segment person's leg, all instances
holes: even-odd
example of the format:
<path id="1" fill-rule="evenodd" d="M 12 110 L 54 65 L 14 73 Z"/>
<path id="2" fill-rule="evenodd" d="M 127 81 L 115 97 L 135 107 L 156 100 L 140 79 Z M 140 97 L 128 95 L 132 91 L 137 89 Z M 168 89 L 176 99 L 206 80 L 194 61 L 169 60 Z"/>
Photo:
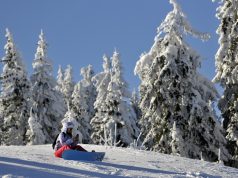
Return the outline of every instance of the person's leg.
<path id="1" fill-rule="evenodd" d="M 77 145 L 74 147 L 71 148 L 75 150 L 87 152 L 87 150 L 86 150 L 82 147 L 79 145 Z"/>
<path id="2" fill-rule="evenodd" d="M 56 157 L 62 158 L 62 153 L 66 150 L 72 149 L 69 147 L 71 146 L 65 145 L 63 146 L 59 149 L 56 151 L 54 152 L 56 153 L 54 153 Z"/>

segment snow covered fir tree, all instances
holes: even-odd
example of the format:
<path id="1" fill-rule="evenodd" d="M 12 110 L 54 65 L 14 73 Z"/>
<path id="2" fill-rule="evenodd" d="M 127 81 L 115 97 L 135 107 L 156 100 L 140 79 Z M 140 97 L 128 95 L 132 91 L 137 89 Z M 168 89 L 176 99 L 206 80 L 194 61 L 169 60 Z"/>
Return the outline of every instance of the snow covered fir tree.
<path id="1" fill-rule="evenodd" d="M 30 87 L 30 83 L 28 79 L 26 70 L 19 53 L 15 45 L 10 31 L 6 28 L 6 34 L 7 42 L 4 47 L 5 51 L 5 55 L 2 59 L 3 65 L 3 71 L 0 77 L 1 81 L 0 106 L 0 114 L 1 112 L 0 119 L 0 144 L 5 145 L 21 145 L 26 144 L 27 139 L 26 138 L 27 122 L 29 115 L 29 109 Z"/>
<path id="2" fill-rule="evenodd" d="M 107 104 L 108 116 L 107 126 L 109 131 L 110 131 L 110 138 L 111 137 L 115 136 L 113 133 L 117 134 L 116 135 L 116 138 L 114 138 L 115 142 L 121 142 L 121 145 L 126 146 L 127 146 L 135 140 L 136 140 L 139 135 L 139 130 L 137 126 L 137 121 L 136 114 L 132 106 L 130 105 L 129 100 L 130 94 L 128 90 L 128 86 L 123 76 L 123 71 L 120 59 L 119 53 L 115 50 L 112 57 L 112 61 L 111 80 L 108 86 L 108 94 L 106 100 Z M 114 132 L 112 133 L 111 134 L 111 130 Z"/>
<path id="3" fill-rule="evenodd" d="M 61 65 L 60 65 L 58 69 L 57 75 L 57 79 L 56 83 L 57 81 L 55 89 L 59 92 L 64 96 L 63 92 L 64 80 L 64 73 L 62 68 Z M 65 103 L 67 103 L 66 100 Z"/>
<path id="4" fill-rule="evenodd" d="M 141 118 L 141 109 L 139 108 L 139 104 L 140 100 L 138 94 L 135 89 L 133 91 L 130 99 L 130 103 L 136 114 L 137 121 L 138 120 Z"/>
<path id="5" fill-rule="evenodd" d="M 1 123 L 2 133 L 1 137 L 2 141 L 2 144 L 24 144 L 26 140 L 24 135 L 26 131 L 27 123 L 26 125 L 28 114 L 28 101 L 30 92 L 30 85 L 25 68 L 23 64 L 20 56 L 17 50 L 13 41 L 12 36 L 7 28 L 6 33 L 7 43 L 4 48 L 6 50 L 6 54 L 3 58 L 2 61 L 4 65 L 3 68 L 3 72 L 1 75 L 1 83 L 2 87 L 1 98 L 0 105 L 1 103 L 1 119 L 2 119 Z M 16 138 L 15 140 L 12 138 Z"/>
<path id="6" fill-rule="evenodd" d="M 95 116 L 94 104 L 97 95 L 95 86 L 94 85 L 92 79 L 94 75 L 94 72 L 91 64 L 88 66 L 81 69 L 81 74 L 84 78 L 76 84 L 72 95 L 72 106 L 70 109 L 79 125 L 78 129 L 82 134 L 82 142 L 85 143 L 92 143 L 91 136 L 92 129 L 90 123 L 91 119 Z"/>
<path id="7" fill-rule="evenodd" d="M 32 106 L 30 112 L 30 117 L 28 122 L 30 127 L 27 134 L 29 135 L 29 144 L 40 144 L 51 143 L 55 137 L 60 131 L 61 124 L 60 123 L 66 111 L 66 107 L 64 103 L 62 95 L 57 91 L 55 87 L 56 85 L 56 81 L 52 75 L 52 65 L 49 60 L 47 54 L 47 45 L 44 36 L 43 31 L 40 32 L 37 50 L 35 56 L 33 63 L 33 67 L 34 71 L 31 77 L 32 87 Z"/>
<path id="8" fill-rule="evenodd" d="M 94 102 L 95 115 L 90 122 L 92 127 L 92 132 L 91 136 L 92 140 L 95 144 L 99 144 L 103 143 L 104 133 L 105 128 L 104 127 L 103 122 L 103 118 L 105 118 L 106 114 L 106 109 L 105 111 L 106 106 L 105 99 L 106 101 L 107 92 L 108 94 L 107 88 L 111 79 L 110 71 L 111 69 L 111 62 L 109 58 L 105 55 L 103 57 L 103 72 L 99 72 L 101 73 L 95 75 L 92 80 L 95 84 L 97 95 L 95 103 Z"/>
<path id="9" fill-rule="evenodd" d="M 212 83 L 197 72 L 197 70 L 200 66 L 200 57 L 184 40 L 184 34 L 190 34 L 204 40 L 208 39 L 208 35 L 197 32 L 192 29 L 176 0 L 169 0 L 173 6 L 173 10 L 169 13 L 158 29 L 158 35 L 155 37 L 155 41 L 151 49 L 148 53 L 142 54 L 135 68 L 135 72 L 141 80 L 140 89 L 141 98 L 140 107 L 142 111 L 142 117 L 140 121 L 144 140 L 143 143 L 148 149 L 158 151 L 163 153 L 180 155 L 180 156 L 198 159 L 202 159 L 210 161 L 217 161 L 219 156 L 224 161 L 229 161 L 229 155 L 225 147 L 226 141 L 221 127 L 214 114 L 213 109 L 209 103 L 211 103 L 216 100 L 218 95 L 216 90 Z M 218 156 L 219 149 L 222 150 Z"/>
<path id="10" fill-rule="evenodd" d="M 71 65 L 67 65 L 67 68 L 65 69 L 64 78 L 63 84 L 63 88 L 62 88 L 66 103 L 69 107 L 71 106 L 72 102 L 72 95 L 74 88 L 74 84 L 75 86 L 73 79 L 73 72 L 72 67 Z"/>
<path id="11" fill-rule="evenodd" d="M 139 129 L 136 122 L 136 114 L 129 102 L 129 93 L 127 88 L 127 84 L 123 77 L 122 68 L 119 55 L 115 50 L 111 62 L 105 55 L 104 60 L 104 72 L 95 77 L 97 85 L 97 89 L 98 93 L 97 99 L 95 103 L 96 114 L 94 118 L 92 119 L 93 131 L 92 137 L 96 143 L 100 143 L 105 144 L 117 146 L 127 146 L 135 140 L 136 140 L 139 134 Z M 112 66 L 110 68 L 110 62 Z"/>
<path id="12" fill-rule="evenodd" d="M 62 68 L 60 65 L 58 70 L 57 79 L 56 90 L 60 92 L 63 96 L 65 101 L 65 104 L 70 108 L 72 104 L 72 95 L 74 88 L 73 74 L 72 66 L 71 65 L 67 65 L 67 67 L 64 72 Z"/>
<path id="13" fill-rule="evenodd" d="M 217 16 L 221 22 L 216 32 L 220 35 L 219 41 L 220 47 L 217 52 L 215 57 L 216 61 L 216 75 L 213 80 L 218 83 L 223 87 L 224 91 L 223 95 L 219 101 L 218 107 L 221 111 L 221 114 L 223 118 L 223 127 L 226 131 L 226 138 L 228 139 L 228 143 L 227 147 L 234 159 L 238 160 L 238 99 L 237 101 L 238 95 L 238 29 L 238 17 L 237 13 L 238 9 L 238 1 L 236 0 L 233 1 L 229 0 L 223 0 L 221 5 L 218 9 Z M 238 168 L 238 162 L 237 165 Z"/>

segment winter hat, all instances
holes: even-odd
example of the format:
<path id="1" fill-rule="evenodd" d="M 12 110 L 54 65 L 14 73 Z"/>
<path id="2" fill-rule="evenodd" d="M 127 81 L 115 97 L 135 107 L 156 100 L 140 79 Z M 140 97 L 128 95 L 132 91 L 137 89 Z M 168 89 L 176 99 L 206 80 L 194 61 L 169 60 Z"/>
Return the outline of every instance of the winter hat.
<path id="1" fill-rule="evenodd" d="M 73 122 L 67 121 L 69 122 L 64 122 L 63 125 L 62 132 L 65 132 L 66 134 L 67 129 L 70 128 L 74 128 L 74 126 Z"/>

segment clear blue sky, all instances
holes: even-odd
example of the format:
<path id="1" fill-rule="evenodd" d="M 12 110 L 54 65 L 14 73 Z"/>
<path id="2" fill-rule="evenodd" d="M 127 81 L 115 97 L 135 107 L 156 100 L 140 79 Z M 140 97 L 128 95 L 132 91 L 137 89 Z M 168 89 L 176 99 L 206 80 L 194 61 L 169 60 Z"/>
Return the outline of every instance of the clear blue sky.
<path id="1" fill-rule="evenodd" d="M 120 52 L 122 62 L 124 69 L 124 77 L 129 84 L 130 89 L 137 88 L 140 82 L 137 76 L 134 76 L 134 69 L 136 62 L 142 52 L 149 51 L 153 43 L 157 28 L 165 17 L 172 7 L 168 0 L 84 0 L 46 0 L 42 1 L 24 0 L 2 0 L 0 8 L 0 56 L 2 57 L 5 52 L 3 48 L 6 42 L 5 35 L 5 28 L 9 28 L 13 35 L 16 44 L 22 55 L 24 61 L 30 74 L 32 73 L 32 62 L 36 49 L 39 34 L 41 29 L 43 29 L 49 46 L 48 51 L 49 58 L 53 61 L 54 73 L 56 75 L 60 63 L 64 69 L 68 63 L 73 66 L 75 82 L 80 80 L 80 68 L 92 63 L 95 72 L 102 72 L 102 59 L 103 53 L 111 56 L 115 48 Z M 210 0 L 178 0 L 193 27 L 197 30 L 211 34 L 211 38 L 207 43 L 194 38 L 189 38 L 187 42 L 200 53 L 204 60 L 202 64 L 201 73 L 210 79 L 214 78 L 215 72 L 215 65 L 214 56 L 218 48 L 218 37 L 215 32 L 219 23 L 215 16 L 217 5 Z"/>

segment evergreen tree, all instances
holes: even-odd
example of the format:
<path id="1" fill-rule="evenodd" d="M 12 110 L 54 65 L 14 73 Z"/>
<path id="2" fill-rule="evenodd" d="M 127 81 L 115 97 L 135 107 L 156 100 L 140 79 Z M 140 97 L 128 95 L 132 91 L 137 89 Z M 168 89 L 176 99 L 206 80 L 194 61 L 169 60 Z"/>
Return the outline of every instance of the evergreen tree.
<path id="1" fill-rule="evenodd" d="M 42 30 L 39 36 L 40 40 L 38 41 L 38 45 L 37 49 L 33 63 L 33 67 L 34 71 L 31 77 L 32 85 L 33 85 L 32 92 L 32 101 L 33 105 L 31 109 L 31 113 L 28 123 L 29 121 L 30 128 L 28 132 L 30 144 L 40 144 L 51 143 L 60 130 L 60 122 L 64 116 L 66 106 L 65 108 L 64 102 L 61 95 L 55 88 L 56 84 L 56 80 L 52 77 L 52 65 L 49 60 L 47 56 L 47 45 Z"/>
<path id="2" fill-rule="evenodd" d="M 168 15 L 158 29 L 158 34 L 152 47 L 149 53 L 143 54 L 136 65 L 135 72 L 139 76 L 142 81 L 140 88 L 141 98 L 140 107 L 142 111 L 142 118 L 140 122 L 144 139 L 144 143 L 147 148 L 165 153 L 171 154 L 172 153 L 187 157 L 199 159 L 201 154 L 209 161 L 216 161 L 218 158 L 218 149 L 221 147 L 222 159 L 227 161 L 229 156 L 227 151 L 224 146 L 226 142 L 219 124 L 209 103 L 216 100 L 218 95 L 213 84 L 198 73 L 197 70 L 200 65 L 200 56 L 184 42 L 184 34 L 190 34 L 204 40 L 208 38 L 208 34 L 202 34 L 193 30 L 187 20 L 181 9 L 175 0 L 169 0 L 174 8 Z"/>
<path id="3" fill-rule="evenodd" d="M 98 144 L 102 143 L 105 138 L 104 137 L 104 127 L 103 122 L 104 124 L 104 118 L 106 118 L 106 104 L 105 102 L 108 92 L 107 88 L 111 79 L 111 62 L 109 58 L 105 55 L 103 57 L 103 67 L 104 71 L 94 76 L 93 79 L 94 82 L 96 87 L 97 95 L 95 103 L 94 102 L 95 115 L 92 119 L 91 121 L 92 131 L 91 137 L 94 143 Z"/>
<path id="4" fill-rule="evenodd" d="M 114 52 L 112 59 L 112 68 L 110 74 L 111 75 L 110 80 L 108 84 L 107 90 L 107 94 L 105 98 L 104 105 L 100 108 L 103 108 L 104 113 L 104 117 L 100 118 L 102 127 L 103 125 L 104 132 L 100 133 L 99 137 L 104 138 L 103 142 L 106 142 L 105 138 L 110 138 L 112 144 L 117 144 L 123 146 L 127 146 L 131 143 L 137 138 L 139 134 L 139 130 L 136 124 L 136 115 L 133 109 L 129 103 L 129 93 L 127 89 L 127 84 L 123 78 L 122 68 L 120 62 L 119 53 Z"/>
<path id="5" fill-rule="evenodd" d="M 1 144 L 6 145 L 19 145 L 26 144 L 26 136 L 25 136 L 27 128 L 27 120 L 29 116 L 29 107 L 30 87 L 30 83 L 27 77 L 27 73 L 20 56 L 17 50 L 15 45 L 11 34 L 7 28 L 6 33 L 7 42 L 4 48 L 6 52 L 4 57 L 2 59 L 3 65 L 3 71 L 1 75 L 1 85 L 0 104 L 0 108 L 1 113 L 0 120 L 0 129 Z"/>
<path id="6" fill-rule="evenodd" d="M 177 153 L 177 155 L 183 155 L 187 154 L 185 153 L 186 147 L 185 149 L 186 142 L 185 144 L 183 137 L 182 139 L 182 134 L 180 130 L 181 129 L 177 127 L 176 122 L 177 121 L 174 121 L 172 131 L 172 138 L 171 145 L 172 153 L 176 153 L 175 154 Z"/>
<path id="7" fill-rule="evenodd" d="M 92 141 L 90 137 L 92 129 L 90 123 L 91 120 L 95 113 L 94 108 L 94 103 L 96 99 L 96 89 L 94 85 L 93 86 L 92 78 L 94 74 L 94 72 L 91 65 L 88 65 L 90 66 L 81 69 L 81 75 L 83 76 L 83 80 L 82 80 L 75 86 L 72 97 L 72 107 L 71 112 L 74 113 L 76 121 L 80 124 L 78 129 L 82 134 L 83 143 L 92 143 Z"/>
<path id="8" fill-rule="evenodd" d="M 2 137 L 3 132 L 2 128 L 3 128 L 4 119 L 2 114 L 0 114 L 0 146 L 2 144 L 3 140 L 3 135 Z M 0 112 L 3 113 L 2 111 L 2 107 L 0 107 Z"/>
<path id="9" fill-rule="evenodd" d="M 72 103 L 72 95 L 74 88 L 73 75 L 72 66 L 70 65 L 68 65 L 65 71 L 64 76 L 63 84 L 62 88 L 65 100 L 68 106 L 71 107 Z"/>
<path id="10" fill-rule="evenodd" d="M 237 0 L 232 1 L 230 0 L 223 0 L 221 5 L 218 9 L 217 17 L 221 22 L 216 32 L 220 35 L 219 41 L 220 47 L 215 56 L 216 62 L 216 75 L 213 81 L 220 83 L 224 90 L 223 96 L 219 100 L 218 106 L 221 111 L 221 114 L 224 120 L 223 122 L 223 126 L 226 131 L 226 137 L 228 140 L 228 148 L 233 158 L 238 160 L 238 99 L 238 56 L 238 15 L 237 13 L 238 9 L 238 4 Z"/>
<path id="11" fill-rule="evenodd" d="M 139 120 L 141 116 L 141 109 L 139 107 L 139 101 L 140 103 L 138 95 L 135 89 L 134 89 L 132 93 L 132 95 L 130 101 L 131 105 L 134 110 L 135 111 L 137 120 Z"/>
<path id="12" fill-rule="evenodd" d="M 64 80 L 64 75 L 63 70 L 61 66 L 60 64 L 57 75 L 57 79 L 56 90 L 59 91 L 63 96 L 63 92 Z"/>

